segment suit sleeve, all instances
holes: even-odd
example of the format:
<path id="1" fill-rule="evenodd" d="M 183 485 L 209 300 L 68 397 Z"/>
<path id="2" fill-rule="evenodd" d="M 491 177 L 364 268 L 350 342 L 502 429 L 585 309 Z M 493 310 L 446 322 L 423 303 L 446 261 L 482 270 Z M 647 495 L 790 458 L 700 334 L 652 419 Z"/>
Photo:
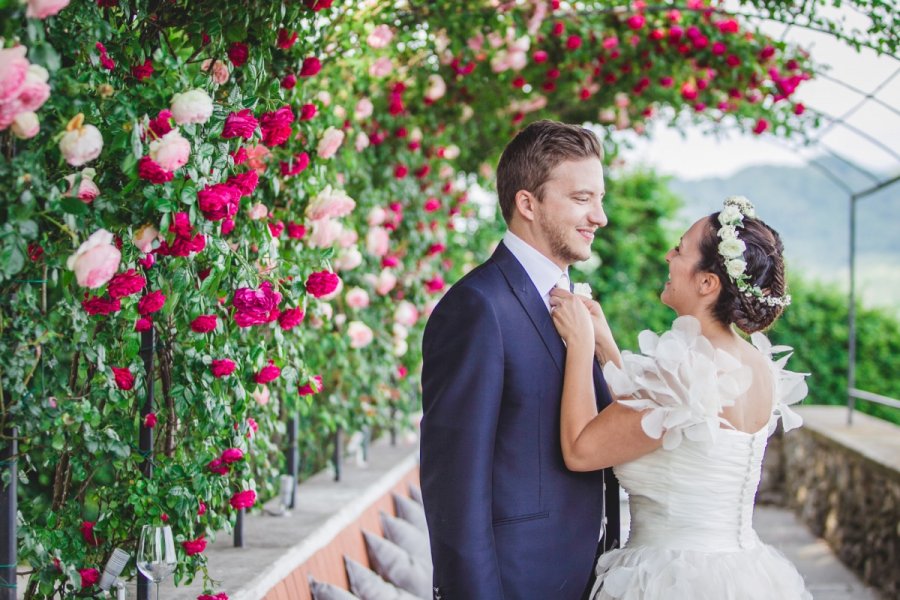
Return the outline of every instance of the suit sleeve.
<path id="1" fill-rule="evenodd" d="M 504 357 L 500 329 L 493 307 L 479 291 L 465 287 L 452 290 L 435 309 L 426 327 L 423 343 L 423 417 L 421 425 L 421 480 L 434 564 L 434 585 L 439 587 L 442 599 L 503 599 L 503 594 L 492 529 L 492 464 L 503 386 Z"/>

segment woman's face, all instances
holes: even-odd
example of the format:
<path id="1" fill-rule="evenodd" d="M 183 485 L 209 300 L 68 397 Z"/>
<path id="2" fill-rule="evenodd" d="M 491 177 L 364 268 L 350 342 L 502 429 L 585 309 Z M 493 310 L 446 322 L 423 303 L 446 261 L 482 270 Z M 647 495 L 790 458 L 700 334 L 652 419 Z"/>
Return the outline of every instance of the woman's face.
<path id="1" fill-rule="evenodd" d="M 701 260 L 700 245 L 706 225 L 707 218 L 704 217 L 693 224 L 681 238 L 678 245 L 667 253 L 665 258 L 669 266 L 669 277 L 660 296 L 663 303 L 675 310 L 679 316 L 687 314 L 696 314 L 700 306 L 700 285 L 703 274 L 695 269 Z"/>

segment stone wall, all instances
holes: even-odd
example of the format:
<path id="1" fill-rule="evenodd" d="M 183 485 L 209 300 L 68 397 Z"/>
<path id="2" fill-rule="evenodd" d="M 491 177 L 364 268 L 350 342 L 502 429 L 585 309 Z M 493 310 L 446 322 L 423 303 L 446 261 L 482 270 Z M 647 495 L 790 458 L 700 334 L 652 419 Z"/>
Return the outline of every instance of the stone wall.
<path id="1" fill-rule="evenodd" d="M 776 502 L 792 508 L 813 533 L 825 539 L 842 561 L 859 574 L 865 583 L 878 589 L 888 598 L 900 598 L 900 427 L 860 413 L 854 413 L 852 426 L 847 426 L 847 408 L 831 406 L 808 406 L 798 409 L 804 419 L 804 427 L 772 438 L 766 460 L 759 500 Z"/>

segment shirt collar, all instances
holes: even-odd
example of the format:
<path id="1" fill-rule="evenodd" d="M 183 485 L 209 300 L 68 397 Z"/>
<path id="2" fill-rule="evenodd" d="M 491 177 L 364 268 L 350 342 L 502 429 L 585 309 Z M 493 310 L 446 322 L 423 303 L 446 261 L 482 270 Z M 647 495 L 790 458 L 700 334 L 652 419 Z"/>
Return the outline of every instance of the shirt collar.
<path id="1" fill-rule="evenodd" d="M 562 270 L 548 258 L 532 246 L 508 230 L 505 234 L 503 240 L 504 244 L 523 267 L 546 304 L 549 292 L 557 283 L 563 274 L 568 275 L 567 271 Z"/>

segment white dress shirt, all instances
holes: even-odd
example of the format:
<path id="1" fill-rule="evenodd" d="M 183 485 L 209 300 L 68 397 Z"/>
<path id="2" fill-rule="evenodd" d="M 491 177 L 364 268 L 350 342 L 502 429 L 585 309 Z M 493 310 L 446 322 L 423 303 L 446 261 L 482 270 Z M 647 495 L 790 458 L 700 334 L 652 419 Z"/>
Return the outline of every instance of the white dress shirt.
<path id="1" fill-rule="evenodd" d="M 565 278 L 564 288 L 568 289 L 568 272 L 562 270 L 548 258 L 536 249 L 510 231 L 507 231 L 502 240 L 504 244 L 523 267 L 542 299 L 549 312 L 550 308 L 549 300 L 551 291 L 561 279 Z"/>

